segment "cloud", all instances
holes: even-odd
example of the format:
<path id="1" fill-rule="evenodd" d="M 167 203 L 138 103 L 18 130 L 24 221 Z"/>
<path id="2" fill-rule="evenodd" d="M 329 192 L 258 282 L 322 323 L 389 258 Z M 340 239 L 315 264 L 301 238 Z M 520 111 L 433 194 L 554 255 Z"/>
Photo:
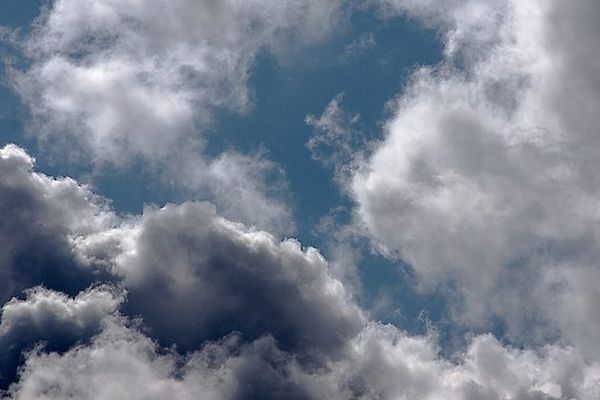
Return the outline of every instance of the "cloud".
<path id="1" fill-rule="evenodd" d="M 281 167 L 267 159 L 264 153 L 245 155 L 231 150 L 223 152 L 210 161 L 191 154 L 182 154 L 173 164 L 173 170 L 177 171 L 175 176 L 168 172 L 165 180 L 175 181 L 175 185 L 185 198 L 198 198 L 198 194 L 209 193 L 208 199 L 216 204 L 221 215 L 284 237 L 296 231 L 291 209 L 288 205 L 288 187 L 285 173 Z"/>
<path id="2" fill-rule="evenodd" d="M 10 67 L 9 83 L 31 112 L 30 130 L 49 154 L 59 154 L 61 159 L 100 169 L 130 167 L 140 162 L 188 197 L 215 202 L 225 216 L 284 235 L 294 232 L 291 213 L 282 196 L 274 195 L 276 191 L 259 189 L 271 186 L 283 186 L 277 165 L 256 155 L 248 156 L 229 151 L 213 158 L 205 153 L 206 129 L 213 126 L 216 112 L 243 113 L 251 110 L 253 95 L 248 83 L 257 53 L 268 52 L 283 60 L 295 49 L 303 48 L 324 39 L 344 13 L 341 2 L 309 0 L 295 1 L 254 0 L 248 1 L 229 0 L 224 2 L 181 0 L 156 0 L 145 2 L 55 0 L 50 2 L 20 46 L 26 67 Z M 222 193 L 224 187 L 235 191 L 242 196 Z"/>
<path id="3" fill-rule="evenodd" d="M 312 369 L 297 363 L 292 355 L 278 349 L 275 341 L 268 335 L 248 344 L 241 343 L 235 335 L 210 343 L 184 357 L 161 349 L 147 337 L 121 319 L 115 318 L 107 321 L 101 334 L 88 345 L 78 346 L 63 354 L 35 352 L 29 354 L 19 382 L 11 387 L 9 399 L 57 399 L 69 397 L 79 399 L 137 399 L 156 398 L 189 399 L 201 396 L 207 399 L 289 398 L 294 399 L 374 399 L 498 399 L 594 399 L 598 394 L 598 368 L 584 365 L 580 357 L 569 348 L 546 347 L 538 353 L 507 348 L 489 335 L 474 337 L 465 353 L 454 363 L 438 358 L 434 340 L 430 337 L 410 337 L 390 326 L 371 325 L 352 341 L 352 346 L 345 359 L 331 363 L 325 368 Z"/>
<path id="4" fill-rule="evenodd" d="M 197 346 L 207 339 L 217 339 L 233 331 L 240 331 L 250 340 L 265 334 L 272 334 L 283 347 L 318 356 L 322 353 L 335 354 L 362 326 L 365 317 L 340 282 L 330 276 L 328 263 L 315 248 L 303 249 L 293 238 L 281 241 L 274 236 L 230 221 L 218 215 L 213 204 L 190 202 L 157 209 L 148 208 L 142 216 L 118 217 L 108 208 L 106 201 L 94 195 L 85 187 L 70 179 L 54 179 L 33 171 L 33 161 L 21 148 L 11 145 L 3 148 L 0 166 L 3 170 L 0 197 L 8 208 L 20 204 L 4 222 L 5 242 L 2 272 L 7 277 L 2 286 L 6 300 L 26 288 L 42 284 L 74 295 L 96 281 L 111 281 L 129 291 L 128 299 L 124 306 L 125 313 L 135 316 L 140 315 L 155 337 L 185 349 Z M 34 256 L 38 266 L 29 259 Z"/>
<path id="5" fill-rule="evenodd" d="M 585 353 L 597 358 L 594 333 L 600 325 L 597 285 L 600 281 L 597 265 L 598 208 L 600 204 L 597 175 L 591 172 L 598 169 L 597 134 L 600 124 L 596 106 L 600 98 L 596 61 L 600 54 L 593 44 L 598 32 L 598 4 L 592 1 L 562 3 L 502 1 L 492 2 L 382 1 L 386 13 L 405 13 L 438 28 L 444 37 L 445 59 L 439 66 L 419 69 L 398 101 L 395 114 L 385 126 L 386 137 L 354 176 L 350 189 L 356 202 L 356 221 L 381 253 L 393 259 L 403 259 L 412 265 L 424 289 L 441 285 L 447 288 L 455 320 L 472 327 L 489 327 L 496 317 L 503 321 L 512 340 L 537 343 L 559 338 L 584 349 Z"/>
<path id="6" fill-rule="evenodd" d="M 15 145 L 3 148 L 3 193 L 14 186 L 38 201 L 23 202 L 23 214 L 37 216 L 47 209 L 55 210 L 52 227 L 54 232 L 67 232 L 71 257 L 83 267 L 100 266 L 115 284 L 82 289 L 75 297 L 39 287 L 27 291 L 24 300 L 13 299 L 4 305 L 0 325 L 0 346 L 3 350 L 6 385 L 18 371 L 18 377 L 3 395 L 5 399 L 114 398 L 232 399 L 265 398 L 318 399 L 322 398 L 525 399 L 596 398 L 600 390 L 599 367 L 577 348 L 555 344 L 520 350 L 503 345 L 491 335 L 473 335 L 465 348 L 449 359 L 440 356 L 437 335 L 411 336 L 395 327 L 369 321 L 341 282 L 331 277 L 327 261 L 313 248 L 304 249 L 293 239 L 281 241 L 267 232 L 252 229 L 219 216 L 211 204 L 195 202 L 148 209 L 140 216 L 116 217 L 86 188 L 67 178 L 55 179 L 32 171 L 33 160 Z M 73 210 L 89 217 L 84 221 L 59 211 L 62 203 L 54 204 L 56 185 L 71 195 L 61 197 L 82 206 Z M 40 235 L 36 243 L 43 247 L 50 238 Z"/>
<path id="7" fill-rule="evenodd" d="M 34 345 L 39 342 L 45 342 L 44 349 L 48 351 L 65 351 L 79 341 L 89 339 L 100 331 L 101 324 L 105 317 L 115 312 L 124 299 L 123 294 L 108 286 L 98 286 L 81 292 L 74 298 L 70 298 L 63 294 L 39 287 L 26 290 L 26 299 L 20 300 L 13 298 L 2 307 L 2 318 L 0 324 L 0 347 L 2 351 L 0 358 L 0 385 L 4 387 L 15 378 L 21 353 L 26 350 L 31 350 Z"/>
<path id="8" fill-rule="evenodd" d="M 101 265 L 84 265 L 78 262 L 72 251 L 72 241 L 82 236 L 105 229 L 113 224 L 115 217 L 109 209 L 107 202 L 91 192 L 89 188 L 68 178 L 53 178 L 33 171 L 34 160 L 21 149 L 13 145 L 8 145 L 0 149 L 0 211 L 2 218 L 0 225 L 0 241 L 2 245 L 0 251 L 0 301 L 4 302 L 24 289 L 41 284 L 51 288 L 75 294 L 96 280 L 103 278 Z"/>
<path id="9" fill-rule="evenodd" d="M 518 350 L 503 346 L 490 335 L 473 336 L 464 352 L 455 355 L 453 363 L 438 356 L 435 337 L 427 336 L 409 336 L 393 327 L 373 323 L 353 341 L 353 351 L 347 359 L 334 365 L 325 380 L 328 384 L 313 398 L 450 399 L 526 399 L 593 398 L 597 389 L 596 377 L 598 372 L 596 367 L 587 367 L 573 349 L 548 346 L 538 352 Z"/>
<path id="10" fill-rule="evenodd" d="M 343 109 L 342 104 L 344 93 L 340 93 L 330 101 L 320 116 L 310 114 L 306 116 L 305 123 L 313 128 L 314 133 L 306 144 L 313 159 L 318 161 L 327 167 L 333 167 L 338 179 L 344 179 L 351 169 L 353 160 L 358 158 L 358 151 L 364 151 L 365 140 L 359 129 L 360 114 L 354 114 Z"/>
<path id="11" fill-rule="evenodd" d="M 379 7 L 381 16 L 385 18 L 400 16 L 406 16 L 416 19 L 429 28 L 438 29 L 444 40 L 444 53 L 448 61 L 455 56 L 466 62 L 477 62 L 482 53 L 481 49 L 497 45 L 506 38 L 501 31 L 510 21 L 510 15 L 512 4 L 510 0 L 494 0 L 486 1 L 468 0 L 464 1 L 458 0 L 441 1 L 437 0 L 375 0 L 369 2 Z"/>
<path id="12" fill-rule="evenodd" d="M 250 342 L 267 335 L 285 351 L 289 351 L 303 363 L 321 363 L 340 356 L 351 337 L 361 330 L 365 322 L 363 313 L 340 282 L 330 276 L 328 262 L 313 248 L 304 249 L 293 239 L 281 241 L 269 233 L 250 228 L 217 215 L 215 207 L 207 203 L 190 202 L 157 209 L 147 208 L 143 215 L 120 217 L 111 212 L 107 201 L 95 195 L 87 188 L 68 178 L 55 179 L 33 171 L 34 161 L 18 146 L 10 145 L 1 150 L 0 198 L 10 217 L 3 219 L 4 258 L 1 271 L 8 278 L 1 285 L 6 300 L 26 288 L 42 284 L 50 288 L 67 292 L 76 297 L 71 299 L 60 293 L 40 288 L 28 291 L 26 300 L 12 300 L 4 306 L 0 343 L 6 354 L 7 381 L 14 375 L 20 352 L 40 340 L 48 340 L 48 350 L 64 350 L 93 333 L 104 312 L 122 303 L 121 312 L 139 320 L 151 336 L 184 352 L 196 349 L 208 340 L 216 340 L 236 332 L 241 341 Z M 128 293 L 127 300 L 101 287 L 87 291 L 83 289 L 93 282 L 111 282 Z M 29 259 L 34 256 L 38 266 Z"/>
<path id="13" fill-rule="evenodd" d="M 235 335 L 207 345 L 200 350 L 185 357 L 166 351 L 162 351 L 147 337 L 121 320 L 115 319 L 107 323 L 102 333 L 88 346 L 79 346 L 64 354 L 30 353 L 18 384 L 13 386 L 7 398 L 20 399 L 38 398 L 43 399 L 56 399 L 68 397 L 79 399 L 141 399 L 156 398 L 191 399 L 200 396 L 204 399 L 282 398 L 301 399 L 308 398 L 296 377 L 298 367 L 291 356 L 278 349 L 271 338 L 264 337 L 248 345 L 241 345 Z"/>
<path id="14" fill-rule="evenodd" d="M 362 313 L 353 303 L 340 282 L 332 278 L 328 271 L 328 264 L 315 248 L 302 249 L 298 242 L 291 239 L 280 241 L 268 233 L 249 229 L 218 216 L 213 207 L 205 203 L 185 203 L 180 205 L 170 205 L 158 210 L 147 210 L 138 222 L 124 236 L 128 239 L 121 245 L 122 253 L 116 256 L 115 273 L 121 276 L 129 294 L 125 309 L 132 315 L 140 314 L 158 338 L 176 343 L 184 349 L 196 346 L 208 339 L 216 339 L 233 331 L 242 332 L 246 338 L 252 339 L 268 333 L 273 335 L 281 346 L 309 353 L 313 351 L 334 353 L 345 341 L 359 330 L 363 322 Z"/>
<path id="15" fill-rule="evenodd" d="M 244 399 L 248 398 L 465 399 L 597 399 L 600 393 L 596 331 L 600 328 L 599 306 L 597 145 L 599 82 L 597 70 L 598 5 L 590 0 L 564 3 L 501 1 L 482 2 L 389 0 L 380 2 L 384 15 L 407 14 L 440 31 L 445 44 L 445 59 L 439 66 L 419 69 L 396 104 L 396 112 L 386 126 L 386 136 L 365 161 L 342 134 L 357 121 L 335 98 L 321 116 L 306 119 L 318 131 L 309 147 L 326 146 L 342 157 L 338 165 L 359 164 L 346 187 L 356 203 L 356 223 L 383 255 L 410 262 L 423 289 L 445 287 L 454 321 L 480 332 L 496 323 L 507 328 L 506 339 L 517 346 L 504 345 L 491 335 L 472 334 L 453 357 L 441 357 L 437 335 L 411 336 L 394 327 L 371 321 L 316 248 L 304 248 L 294 239 L 283 240 L 255 226 L 286 230 L 278 218 L 287 212 L 282 202 L 270 201 L 267 176 L 278 168 L 261 157 L 228 152 L 211 159 L 203 156 L 202 128 L 210 124 L 215 110 L 246 111 L 252 102 L 247 80 L 256 53 L 267 50 L 281 55 L 289 40 L 321 38 L 338 9 L 334 2 L 135 2 L 59 0 L 51 4 L 25 45 L 32 65 L 14 75 L 13 83 L 33 112 L 42 138 L 58 148 L 72 138 L 97 164 L 122 166 L 141 158 L 197 189 L 212 191 L 219 207 L 196 201 L 145 210 L 140 216 L 117 216 L 90 188 L 68 178 L 53 178 L 33 171 L 34 160 L 13 144 L 0 149 L 0 293 L 3 303 L 0 339 L 8 383 L 17 371 L 11 366 L 24 360 L 16 382 L 2 396 L 15 399 L 104 398 Z M 48 343 L 22 355 L 40 340 Z M 114 286 L 91 286 L 102 281 Z"/>
<path id="16" fill-rule="evenodd" d="M 0 225 L 0 300 L 3 305 L 0 327 L 0 386 L 4 386 L 14 379 L 22 350 L 30 348 L 39 340 L 48 341 L 48 347 L 55 350 L 66 349 L 76 341 L 93 335 L 101 315 L 108 307 L 116 308 L 120 300 L 102 288 L 83 291 L 97 281 L 110 282 L 115 280 L 107 269 L 106 260 L 101 257 L 89 257 L 85 260 L 77 254 L 74 244 L 91 234 L 101 232 L 115 225 L 117 218 L 110 209 L 108 201 L 94 194 L 88 187 L 68 178 L 55 178 L 33 171 L 34 161 L 22 148 L 12 145 L 0 148 L 0 213 L 2 217 Z M 21 296 L 25 292 L 26 300 L 18 300 L 12 296 Z M 72 299 L 49 288 L 77 297 Z M 50 289 L 39 288 L 39 284 Z"/>
<path id="17" fill-rule="evenodd" d="M 365 53 L 376 45 L 376 41 L 372 32 L 368 32 L 358 37 L 344 47 L 342 54 L 338 57 L 341 63 L 347 63 L 351 60 Z"/>

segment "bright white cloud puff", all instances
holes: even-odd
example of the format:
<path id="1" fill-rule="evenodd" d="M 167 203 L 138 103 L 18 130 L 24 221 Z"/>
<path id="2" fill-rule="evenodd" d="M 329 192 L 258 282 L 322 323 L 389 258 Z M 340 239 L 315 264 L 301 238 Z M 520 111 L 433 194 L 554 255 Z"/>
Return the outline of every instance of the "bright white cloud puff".
<path id="1" fill-rule="evenodd" d="M 382 254 L 410 262 L 424 288 L 446 286 L 456 300 L 453 309 L 455 320 L 477 326 L 488 326 L 494 317 L 503 319 L 512 338 L 529 343 L 554 337 L 581 347 L 585 353 L 599 356 L 595 332 L 600 328 L 599 302 L 598 231 L 600 196 L 597 174 L 598 160 L 600 81 L 597 73 L 600 54 L 596 41 L 600 8 L 596 1 L 555 2 L 527 1 L 410 2 L 385 1 L 385 12 L 411 14 L 440 29 L 445 41 L 445 59 L 438 67 L 418 69 L 405 93 L 398 99 L 395 114 L 386 124 L 384 140 L 355 174 L 351 184 L 358 222 Z"/>

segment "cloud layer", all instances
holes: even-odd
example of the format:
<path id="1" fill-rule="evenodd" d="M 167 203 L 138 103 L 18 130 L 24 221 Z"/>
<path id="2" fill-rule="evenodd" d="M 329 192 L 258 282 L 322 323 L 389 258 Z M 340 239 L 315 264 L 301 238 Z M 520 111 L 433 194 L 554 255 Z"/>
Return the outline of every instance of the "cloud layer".
<path id="1" fill-rule="evenodd" d="M 85 271 L 102 270 L 112 284 L 93 287 L 70 297 L 51 289 L 37 288 L 27 291 L 24 300 L 14 299 L 4 305 L 0 327 L 0 342 L 6 351 L 3 360 L 5 383 L 14 382 L 4 395 L 6 399 L 113 398 L 195 398 L 199 396 L 215 399 L 279 398 L 436 399 L 540 399 L 565 398 L 594 399 L 600 391 L 598 367 L 574 348 L 549 345 L 533 350 L 519 350 L 504 346 L 490 335 L 472 336 L 466 348 L 449 360 L 440 356 L 435 331 L 426 336 L 410 336 L 393 326 L 370 321 L 341 283 L 330 276 L 328 262 L 314 249 L 302 249 L 295 240 L 279 241 L 269 234 L 220 218 L 209 204 L 193 202 L 147 210 L 140 217 L 116 217 L 108 208 L 99 208 L 103 202 L 73 180 L 51 178 L 32 171 L 33 160 L 15 145 L 2 148 L 3 156 L 22 168 L 15 168 L 2 175 L 12 183 L 43 182 L 28 193 L 40 201 L 27 203 L 28 214 L 36 215 L 54 204 L 53 196 L 44 196 L 54 184 L 67 184 L 72 191 L 70 201 L 83 206 L 61 215 L 56 213 L 53 228 L 63 235 L 74 265 Z M 76 225 L 74 217 L 82 210 L 93 210 L 92 224 Z M 20 259 L 11 259 L 2 270 L 20 269 Z M 42 264 L 49 275 L 62 267 L 54 263 Z M 1 187 L 0 197 L 6 198 L 12 187 Z M 39 237 L 39 246 L 51 238 Z M 18 380 L 13 380 L 19 364 Z"/>
<path id="2" fill-rule="evenodd" d="M 298 363 L 293 355 L 280 350 L 272 337 L 266 336 L 244 346 L 235 334 L 205 345 L 201 349 L 183 356 L 160 349 L 147 337 L 121 319 L 109 316 L 102 332 L 89 345 L 76 347 L 64 354 L 37 352 L 30 353 L 21 374 L 21 380 L 13 386 L 8 394 L 12 399 L 59 399 L 68 397 L 79 399 L 142 399 L 155 398 L 190 399 L 200 397 L 208 399 L 246 399 L 250 398 L 273 399 L 375 399 L 514 399 L 594 399 L 600 394 L 598 385 L 599 367 L 586 367 L 581 359 L 572 349 L 549 346 L 538 353 L 506 348 L 488 334 L 474 338 L 456 365 L 437 357 L 434 341 L 429 337 L 410 337 L 389 326 L 371 325 L 352 341 L 346 357 L 320 368 L 308 368 Z"/>

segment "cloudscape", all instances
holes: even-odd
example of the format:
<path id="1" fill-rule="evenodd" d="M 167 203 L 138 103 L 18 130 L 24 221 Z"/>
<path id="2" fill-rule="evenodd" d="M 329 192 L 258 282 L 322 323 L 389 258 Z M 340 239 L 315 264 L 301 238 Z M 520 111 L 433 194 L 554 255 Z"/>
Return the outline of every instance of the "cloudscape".
<path id="1" fill-rule="evenodd" d="M 600 23 L 600 1 L 589 0 L 5 0 L 0 6 L 0 325 L 0 398 L 4 400 L 73 399 L 523 400 L 600 400 Z"/>

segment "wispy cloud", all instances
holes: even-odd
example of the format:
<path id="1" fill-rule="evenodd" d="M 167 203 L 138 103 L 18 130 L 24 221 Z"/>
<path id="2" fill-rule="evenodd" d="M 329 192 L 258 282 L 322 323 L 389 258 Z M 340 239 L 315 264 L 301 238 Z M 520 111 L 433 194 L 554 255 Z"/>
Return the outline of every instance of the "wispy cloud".
<path id="1" fill-rule="evenodd" d="M 339 57 L 340 63 L 347 63 L 351 61 L 355 58 L 360 56 L 368 52 L 372 48 L 376 46 L 375 37 L 371 31 L 362 35 L 355 39 L 344 47 L 343 51 Z"/>

